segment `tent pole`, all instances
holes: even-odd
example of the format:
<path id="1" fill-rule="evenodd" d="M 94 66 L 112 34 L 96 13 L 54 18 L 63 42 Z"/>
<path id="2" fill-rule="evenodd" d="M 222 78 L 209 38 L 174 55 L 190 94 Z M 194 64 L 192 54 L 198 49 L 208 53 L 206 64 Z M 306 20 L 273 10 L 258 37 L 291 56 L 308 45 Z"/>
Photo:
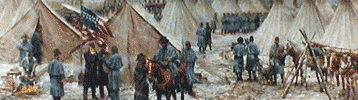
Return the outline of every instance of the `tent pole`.
<path id="1" fill-rule="evenodd" d="M 81 47 L 80 52 L 80 64 L 82 67 L 83 63 L 83 56 L 82 58 L 83 49 Z"/>
<path id="2" fill-rule="evenodd" d="M 301 30 L 299 30 L 303 36 L 305 41 L 308 45 L 309 52 L 314 55 L 312 56 L 313 58 L 314 63 L 317 67 L 317 68 L 316 72 L 317 70 L 319 74 L 318 74 L 321 78 L 323 76 L 322 72 L 319 66 L 318 67 L 319 63 L 317 61 L 316 57 L 314 56 L 315 54 L 312 49 L 310 43 L 310 42 L 307 38 L 306 34 Z M 325 92 L 327 95 L 329 99 L 330 100 L 332 100 L 330 96 L 326 87 L 325 82 L 322 81 L 322 84 L 319 84 L 321 87 L 322 88 L 326 91 Z M 319 82 L 319 79 L 317 76 L 318 80 Z"/>

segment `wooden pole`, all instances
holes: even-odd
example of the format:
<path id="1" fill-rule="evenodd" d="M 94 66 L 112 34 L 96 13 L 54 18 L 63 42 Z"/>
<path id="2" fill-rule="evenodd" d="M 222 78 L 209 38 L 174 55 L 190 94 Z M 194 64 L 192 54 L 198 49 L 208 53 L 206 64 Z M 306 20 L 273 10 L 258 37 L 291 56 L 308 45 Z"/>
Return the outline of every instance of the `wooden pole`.
<path id="1" fill-rule="evenodd" d="M 81 46 L 80 51 L 80 64 L 82 68 L 83 64 L 83 58 L 82 53 L 83 55 L 83 50 Z"/>
<path id="2" fill-rule="evenodd" d="M 300 31 L 304 38 L 306 43 L 308 44 L 308 48 L 310 53 L 313 54 L 313 59 L 315 63 L 316 67 L 317 65 L 317 70 L 315 71 L 318 71 L 320 76 L 322 77 L 323 75 L 321 70 L 319 66 L 318 67 L 319 63 L 317 61 L 315 55 L 314 57 L 315 54 L 311 48 L 310 42 L 307 38 L 307 37 L 303 31 L 301 29 Z M 321 88 L 322 86 L 323 88 L 324 89 L 326 93 L 329 98 L 329 100 L 331 100 L 331 98 L 326 87 L 324 82 L 323 81 L 321 85 L 320 83 Z"/>

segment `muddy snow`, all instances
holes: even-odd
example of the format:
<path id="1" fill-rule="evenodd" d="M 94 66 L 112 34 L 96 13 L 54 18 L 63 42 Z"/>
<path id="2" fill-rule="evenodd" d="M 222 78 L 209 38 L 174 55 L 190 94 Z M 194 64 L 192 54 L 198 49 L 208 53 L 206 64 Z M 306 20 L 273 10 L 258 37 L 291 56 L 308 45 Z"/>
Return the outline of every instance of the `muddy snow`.
<path id="1" fill-rule="evenodd" d="M 229 100 L 258 99 L 262 100 L 277 99 L 283 99 L 282 96 L 284 90 L 288 83 L 281 84 L 281 80 L 279 77 L 277 86 L 260 82 L 255 82 L 245 81 L 248 77 L 248 73 L 245 71 L 243 75 L 244 81 L 242 82 L 236 82 L 236 77 L 232 70 L 232 54 L 230 51 L 231 42 L 235 42 L 239 35 L 213 35 L 213 41 L 212 50 L 207 49 L 205 54 L 199 54 L 196 44 L 192 47 L 196 52 L 199 58 L 195 66 L 195 73 L 201 73 L 202 77 L 207 78 L 207 81 L 194 84 L 194 89 L 200 100 L 213 100 L 211 99 Z M 307 72 L 307 80 L 306 84 L 300 85 L 292 85 L 285 99 L 290 100 L 292 99 L 297 100 L 301 99 L 320 100 L 327 100 L 328 98 L 324 92 L 320 92 L 319 84 L 316 79 L 315 73 L 308 68 Z M 41 76 L 40 81 L 36 84 L 39 88 L 36 93 L 30 94 L 12 95 L 9 89 L 4 89 L 9 87 L 4 79 L 1 79 L 0 99 L 22 99 L 45 100 L 51 100 L 52 98 L 49 92 L 49 75 L 46 73 Z M 83 86 L 75 82 L 73 83 L 66 83 L 64 87 L 65 89 L 65 94 L 62 100 L 76 100 L 83 99 L 82 95 L 83 93 Z M 121 99 L 128 100 L 132 100 L 134 96 L 134 86 L 127 86 L 123 85 L 120 91 Z M 66 78 L 72 75 L 77 78 L 79 72 L 85 68 L 83 67 L 75 66 L 72 64 L 66 64 L 64 70 L 65 68 Z M 329 93 L 333 99 L 344 99 L 337 96 L 341 90 L 341 87 L 337 87 L 334 82 L 329 80 L 327 84 Z M 18 64 L 12 64 L 2 63 L 0 66 L 0 76 L 6 76 L 7 73 Z M 150 87 L 149 98 L 153 100 L 157 99 L 155 93 Z M 46 70 L 46 64 L 37 67 L 36 70 Z M 289 67 L 285 67 L 285 76 L 292 69 Z M 184 97 L 189 100 L 196 100 L 187 94 Z M 290 66 L 292 65 L 291 58 L 289 58 L 286 63 Z M 266 57 L 260 57 L 264 62 L 268 62 Z M 97 96 L 100 97 L 99 90 L 97 87 Z M 88 98 L 91 98 L 91 92 L 88 92 Z M 180 94 L 178 93 L 176 98 L 180 99 Z M 291 76 L 286 82 L 290 82 L 292 75 Z M 19 84 L 19 79 L 14 81 Z M 106 90 L 104 94 L 107 94 Z"/>

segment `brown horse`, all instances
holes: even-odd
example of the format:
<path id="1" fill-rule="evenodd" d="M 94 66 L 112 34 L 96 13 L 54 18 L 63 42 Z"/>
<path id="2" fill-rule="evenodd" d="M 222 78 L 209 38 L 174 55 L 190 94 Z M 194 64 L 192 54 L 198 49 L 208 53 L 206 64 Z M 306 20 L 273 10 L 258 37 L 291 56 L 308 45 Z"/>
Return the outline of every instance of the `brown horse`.
<path id="1" fill-rule="evenodd" d="M 183 89 L 188 86 L 185 86 L 186 83 L 187 85 L 186 72 L 186 67 L 183 66 L 185 65 L 180 65 L 178 68 L 179 73 L 181 73 L 177 76 L 177 80 L 171 76 L 171 74 L 170 70 L 165 69 L 156 61 L 152 61 L 154 60 L 147 59 L 147 61 L 145 65 L 147 67 L 149 75 L 148 78 L 154 85 L 154 87 L 156 91 L 157 99 L 160 100 L 162 94 L 165 94 L 167 99 L 170 100 L 171 95 L 173 95 L 174 100 L 176 100 L 176 94 L 175 89 L 179 90 L 179 85 L 181 85 L 181 95 L 181 99 L 184 100 L 184 96 L 185 92 Z"/>
<path id="2" fill-rule="evenodd" d="M 166 96 L 167 100 L 170 100 L 171 95 L 173 95 L 174 100 L 176 100 L 176 94 L 175 90 L 176 88 L 174 84 L 175 80 L 172 78 L 170 70 L 164 69 L 158 62 L 151 60 L 147 60 L 147 61 L 145 65 L 147 67 L 148 71 L 148 79 L 153 83 L 155 91 L 156 91 L 157 99 L 160 100 L 163 93 Z"/>

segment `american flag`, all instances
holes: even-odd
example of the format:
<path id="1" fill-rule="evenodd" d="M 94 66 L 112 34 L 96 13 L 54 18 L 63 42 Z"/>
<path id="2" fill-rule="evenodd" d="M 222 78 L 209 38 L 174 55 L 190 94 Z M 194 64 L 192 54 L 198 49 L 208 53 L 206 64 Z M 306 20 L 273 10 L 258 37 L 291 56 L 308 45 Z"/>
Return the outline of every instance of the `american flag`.
<path id="1" fill-rule="evenodd" d="M 98 28 L 97 25 L 99 18 L 100 17 L 97 17 L 95 13 L 89 9 L 85 8 L 86 7 L 81 6 L 81 11 L 82 21 L 83 25 L 92 30 L 98 32 Z"/>

